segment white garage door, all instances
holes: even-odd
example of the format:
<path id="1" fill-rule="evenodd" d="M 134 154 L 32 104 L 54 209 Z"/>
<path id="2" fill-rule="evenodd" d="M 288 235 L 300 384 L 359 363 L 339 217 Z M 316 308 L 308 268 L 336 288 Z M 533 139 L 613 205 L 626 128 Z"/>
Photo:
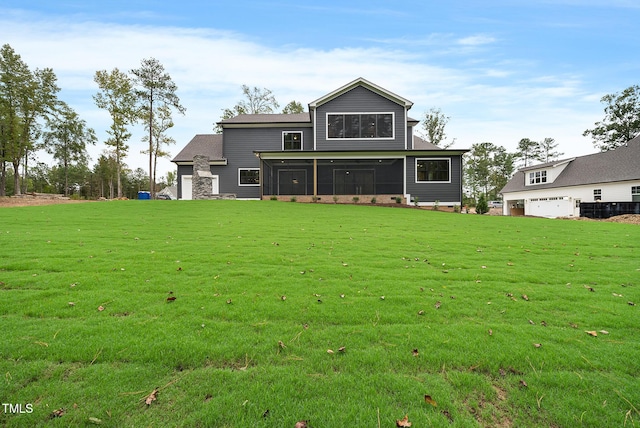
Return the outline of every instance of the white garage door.
<path id="1" fill-rule="evenodd" d="M 528 204 L 528 207 L 525 207 L 525 215 L 552 218 L 569 216 L 573 214 L 572 204 L 569 198 L 559 197 L 553 197 L 551 198 L 547 198 L 531 199 Z"/>

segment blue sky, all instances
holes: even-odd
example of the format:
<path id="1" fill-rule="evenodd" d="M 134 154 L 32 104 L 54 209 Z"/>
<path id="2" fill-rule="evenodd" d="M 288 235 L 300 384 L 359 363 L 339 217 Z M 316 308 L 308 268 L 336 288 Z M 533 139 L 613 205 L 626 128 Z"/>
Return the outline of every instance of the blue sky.
<path id="1" fill-rule="evenodd" d="M 241 99 L 241 84 L 271 89 L 282 106 L 295 99 L 305 104 L 361 76 L 414 102 L 410 115 L 419 120 L 430 107 L 438 107 L 450 118 L 446 134 L 461 148 L 488 141 L 514 151 L 519 139 L 555 138 L 566 157 L 596 152 L 591 142 L 581 134 L 604 116 L 600 97 L 640 83 L 640 32 L 635 28 L 640 17 L 640 3 L 636 0 L 602 0 L 368 1 L 194 1 L 162 2 L 143 0 L 117 1 L 57 1 L 0 0 L 0 44 L 9 43 L 30 67 L 51 67 L 58 76 L 62 99 L 71 105 L 105 141 L 109 115 L 95 107 L 91 96 L 98 91 L 92 77 L 98 69 L 136 69 L 143 58 L 156 57 L 178 85 L 178 94 L 187 111 L 185 116 L 176 116 L 172 135 L 178 143 L 169 149 L 174 156 L 196 133 L 210 133 L 223 108 L 230 107 Z M 130 143 L 129 167 L 146 167 L 141 126 L 136 127 Z M 159 165 L 160 176 L 175 168 L 167 159 Z M 105 146 L 101 143 L 89 151 L 94 161 Z"/>

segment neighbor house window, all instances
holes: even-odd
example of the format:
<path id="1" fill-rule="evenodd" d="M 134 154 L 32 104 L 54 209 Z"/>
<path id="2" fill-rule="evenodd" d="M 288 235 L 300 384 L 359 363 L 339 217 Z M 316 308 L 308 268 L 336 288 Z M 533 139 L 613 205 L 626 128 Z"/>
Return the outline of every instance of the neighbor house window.
<path id="1" fill-rule="evenodd" d="M 594 189 L 593 194 L 595 202 L 596 201 L 598 201 L 602 199 L 602 190 L 600 189 Z"/>
<path id="2" fill-rule="evenodd" d="M 450 159 L 416 159 L 416 182 L 451 182 L 450 171 Z"/>
<path id="3" fill-rule="evenodd" d="M 529 172 L 529 184 L 535 184 L 546 183 L 547 181 L 547 172 L 546 170 L 544 171 Z"/>
<path id="4" fill-rule="evenodd" d="M 394 117 L 393 113 L 358 113 L 348 114 L 327 114 L 327 139 L 384 139 L 393 138 L 393 128 Z"/>
<path id="5" fill-rule="evenodd" d="M 283 147 L 283 151 L 294 150 L 302 150 L 302 132 L 288 131 L 283 131 L 282 135 Z"/>
<path id="6" fill-rule="evenodd" d="M 239 185 L 244 186 L 257 186 L 260 184 L 259 175 L 260 170 L 257 168 L 239 168 Z"/>
<path id="7" fill-rule="evenodd" d="M 631 191 L 632 201 L 635 202 L 640 202 L 640 186 L 632 186 Z"/>

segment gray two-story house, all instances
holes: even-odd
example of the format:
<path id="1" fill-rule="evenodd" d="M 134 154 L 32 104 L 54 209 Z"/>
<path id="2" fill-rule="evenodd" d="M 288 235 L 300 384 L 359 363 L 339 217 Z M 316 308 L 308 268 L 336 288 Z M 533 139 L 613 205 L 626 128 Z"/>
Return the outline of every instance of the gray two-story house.
<path id="1" fill-rule="evenodd" d="M 364 203 L 375 197 L 378 202 L 389 202 L 398 198 L 407 203 L 448 206 L 460 205 L 462 200 L 462 156 L 467 150 L 446 150 L 431 144 L 414 135 L 413 129 L 419 122 L 408 115 L 412 102 L 364 79 L 360 78 L 309 103 L 309 112 L 297 114 L 255 114 L 241 115 L 221 121 L 222 134 L 197 134 L 172 161 L 178 165 L 178 199 L 193 199 L 193 177 L 208 176 L 212 194 L 231 194 L 240 199 L 298 198 L 327 202 L 337 200 L 350 201 L 356 196 Z M 204 158 L 208 169 L 194 166 L 194 157 Z"/>

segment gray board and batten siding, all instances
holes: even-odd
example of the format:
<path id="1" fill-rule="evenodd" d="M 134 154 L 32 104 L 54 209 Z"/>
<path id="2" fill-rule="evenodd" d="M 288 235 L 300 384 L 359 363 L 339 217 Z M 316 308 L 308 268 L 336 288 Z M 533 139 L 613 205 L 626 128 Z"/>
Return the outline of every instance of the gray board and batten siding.
<path id="1" fill-rule="evenodd" d="M 270 151 L 282 151 L 282 134 L 286 131 L 296 131 L 304 133 L 302 144 L 305 149 L 312 147 L 313 141 L 312 128 L 289 126 L 285 124 L 280 127 L 256 128 L 224 128 L 224 151 L 228 162 L 226 166 L 212 166 L 211 170 L 213 175 L 219 175 L 220 191 L 226 193 L 234 193 L 239 198 L 260 198 L 260 186 L 240 186 L 238 176 L 240 168 L 260 168 L 260 161 L 255 152 Z"/>
<path id="2" fill-rule="evenodd" d="M 462 155 L 444 154 L 440 156 L 434 153 L 433 157 L 413 156 L 407 156 L 406 161 L 407 178 L 406 191 L 413 198 L 418 197 L 419 201 L 425 202 L 428 201 L 432 202 L 439 201 L 445 203 L 460 203 L 462 199 Z M 450 159 L 450 182 L 416 182 L 416 159 Z"/>
<path id="3" fill-rule="evenodd" d="M 366 88 L 359 86 L 317 107 L 314 114 L 315 119 L 316 145 L 316 151 L 364 150 L 404 150 L 406 146 L 406 127 L 405 108 L 397 103 L 373 92 Z M 393 113 L 394 119 L 394 134 L 392 139 L 365 138 L 361 139 L 327 139 L 327 115 L 340 113 Z"/>

